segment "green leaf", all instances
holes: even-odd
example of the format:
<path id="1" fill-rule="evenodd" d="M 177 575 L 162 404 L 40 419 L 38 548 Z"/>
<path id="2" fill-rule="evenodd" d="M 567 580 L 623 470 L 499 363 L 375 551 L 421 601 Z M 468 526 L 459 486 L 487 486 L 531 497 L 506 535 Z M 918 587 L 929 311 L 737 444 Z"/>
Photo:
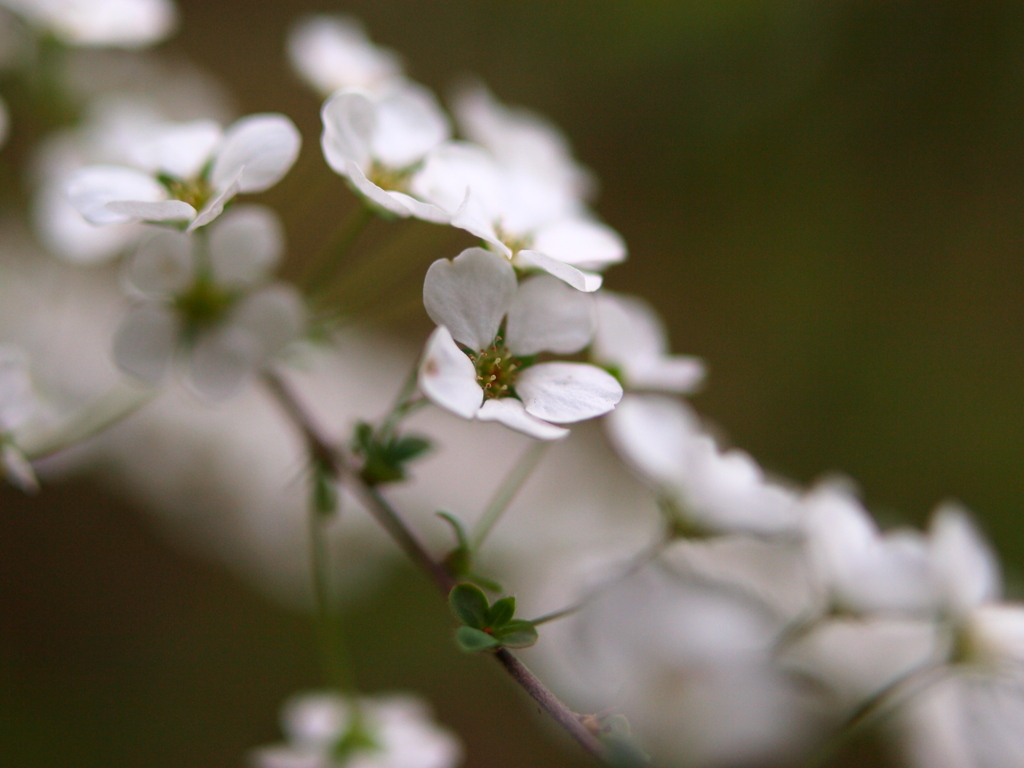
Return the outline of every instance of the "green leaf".
<path id="1" fill-rule="evenodd" d="M 498 582 L 482 575 L 475 571 L 472 571 L 467 567 L 465 574 L 466 578 L 484 589 L 494 593 L 500 593 L 504 591 L 502 585 Z"/>
<path id="2" fill-rule="evenodd" d="M 490 608 L 490 616 L 489 627 L 496 629 L 502 627 L 508 623 L 513 617 L 515 613 L 515 597 L 507 597 L 497 600 Z"/>
<path id="3" fill-rule="evenodd" d="M 313 487 L 312 492 L 314 509 L 321 515 L 331 515 L 336 511 L 338 503 L 338 494 L 335 480 L 325 468 L 319 466 L 314 469 L 313 476 Z"/>
<path id="4" fill-rule="evenodd" d="M 353 445 L 356 451 L 364 455 L 369 452 L 373 441 L 374 428 L 369 423 L 360 421 L 355 427 Z"/>
<path id="5" fill-rule="evenodd" d="M 522 620 L 511 620 L 500 629 L 494 630 L 494 636 L 502 646 L 510 648 L 525 648 L 534 645 L 538 639 L 538 633 L 534 625 L 528 621 Z"/>
<path id="6" fill-rule="evenodd" d="M 469 550 L 468 538 L 465 532 L 464 527 L 459 519 L 454 515 L 445 511 L 438 511 L 437 516 L 446 521 L 452 527 L 457 539 L 459 547 L 464 549 Z"/>
<path id="7" fill-rule="evenodd" d="M 392 460 L 398 463 L 402 463 L 407 462 L 417 457 L 430 450 L 432 446 L 430 441 L 426 438 L 416 435 L 409 435 L 404 437 L 398 438 L 388 447 L 387 453 Z"/>
<path id="8" fill-rule="evenodd" d="M 480 630 L 467 626 L 462 626 L 457 629 L 455 635 L 456 643 L 461 650 L 465 652 L 471 653 L 483 651 L 495 648 L 499 646 L 499 642 L 492 636 Z"/>
<path id="9" fill-rule="evenodd" d="M 466 626 L 481 630 L 489 628 L 490 612 L 489 603 L 481 588 L 469 583 L 461 583 L 454 586 L 449 595 L 449 602 L 451 609 L 457 618 Z"/>

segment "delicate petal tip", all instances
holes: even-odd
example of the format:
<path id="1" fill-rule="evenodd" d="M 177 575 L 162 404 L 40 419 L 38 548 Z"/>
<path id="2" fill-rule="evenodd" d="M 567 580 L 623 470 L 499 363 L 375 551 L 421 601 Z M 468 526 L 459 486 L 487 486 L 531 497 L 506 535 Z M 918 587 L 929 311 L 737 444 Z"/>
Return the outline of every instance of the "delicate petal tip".
<path id="1" fill-rule="evenodd" d="M 291 168 L 298 156 L 301 146 L 301 135 L 291 120 L 282 114 L 255 114 L 240 119 L 228 128 L 216 157 L 211 174 L 211 180 L 215 188 L 220 189 L 237 179 L 239 193 L 261 192 L 275 185 Z"/>
<path id="2" fill-rule="evenodd" d="M 583 363 L 552 362 L 539 364 L 523 370 L 516 382 L 516 390 L 529 414 L 553 423 L 571 423 L 603 415 L 611 411 L 624 395 L 619 382 L 607 372 L 595 366 Z"/>
<path id="3" fill-rule="evenodd" d="M 403 67 L 399 56 L 392 50 L 375 45 L 367 37 L 362 27 L 355 19 L 346 16 L 322 14 L 304 17 L 294 24 L 288 35 L 287 45 L 289 58 L 293 68 L 311 86 L 325 96 L 342 88 L 357 87 L 371 89 L 381 86 L 401 76 Z"/>
<path id="4" fill-rule="evenodd" d="M 546 275 L 538 275 L 527 279 L 519 285 L 508 312 L 506 332 L 506 343 L 513 355 L 528 356 L 544 351 L 560 354 L 572 354 L 584 348 L 593 336 L 595 324 L 593 296 L 574 289 L 556 278 Z"/>
<path id="5" fill-rule="evenodd" d="M 517 266 L 528 269 L 533 268 L 546 272 L 580 291 L 589 292 L 597 291 L 603 283 L 603 279 L 600 275 L 586 272 L 540 251 L 531 249 L 519 251 L 515 255 L 514 260 Z"/>
<path id="6" fill-rule="evenodd" d="M 476 381 L 476 370 L 471 360 L 456 344 L 447 328 L 440 326 L 430 335 L 418 370 L 418 381 L 421 391 L 435 404 L 466 419 L 472 419 L 480 408 L 483 400 L 483 391 Z"/>
<path id="7" fill-rule="evenodd" d="M 66 186 L 67 198 L 77 211 L 92 224 L 101 225 L 125 223 L 139 218 L 126 213 L 122 213 L 110 208 L 110 204 L 116 202 L 132 202 L 155 203 L 167 201 L 167 190 L 149 175 L 139 171 L 119 166 L 97 165 L 83 168 L 71 175 Z M 192 212 L 187 218 L 194 214 L 194 209 L 188 206 Z"/>
<path id="8" fill-rule="evenodd" d="M 483 350 L 493 342 L 516 291 L 516 279 L 514 271 L 507 259 L 481 248 L 471 248 L 464 251 L 452 260 L 439 259 L 430 266 L 425 277 L 423 293 L 425 309 L 432 320 L 440 326 L 445 326 L 455 340 L 475 350 Z"/>
<path id="9" fill-rule="evenodd" d="M 998 600 L 1002 589 L 1002 579 L 998 560 L 966 510 L 955 503 L 945 503 L 936 510 L 932 520 L 930 533 L 932 561 L 950 608 L 957 613 L 963 613 L 977 606 Z"/>
<path id="10" fill-rule="evenodd" d="M 528 413 L 524 407 L 523 403 L 513 398 L 488 399 L 479 410 L 476 416 L 478 420 L 498 422 L 510 428 L 536 439 L 550 441 L 564 438 L 570 433 L 568 429 L 551 424 Z"/>

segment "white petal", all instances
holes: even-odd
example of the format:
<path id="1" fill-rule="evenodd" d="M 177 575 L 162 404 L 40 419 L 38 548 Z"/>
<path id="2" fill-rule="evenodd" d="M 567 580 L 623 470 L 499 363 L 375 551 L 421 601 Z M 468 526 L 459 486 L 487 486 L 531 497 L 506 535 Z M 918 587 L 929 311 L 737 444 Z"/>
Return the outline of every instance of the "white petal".
<path id="1" fill-rule="evenodd" d="M 457 141 L 449 141 L 438 146 L 427 155 L 421 168 L 410 181 L 410 190 L 419 198 L 433 203 L 451 213 L 455 213 L 463 204 L 470 189 L 473 200 L 472 209 L 466 213 L 467 220 L 482 221 L 484 228 L 491 228 L 498 215 L 498 204 L 502 197 L 502 175 L 493 158 L 479 146 Z M 482 237 L 472 229 L 461 224 L 454 224 Z"/>
<path id="2" fill-rule="evenodd" d="M 425 155 L 450 137 L 450 127 L 447 119 L 433 94 L 427 89 L 415 83 L 405 81 L 394 85 L 375 100 L 376 124 L 371 136 L 371 153 L 374 159 L 390 169 L 403 169 L 423 159 Z"/>
<path id="3" fill-rule="evenodd" d="M 561 354 L 571 354 L 580 350 L 589 343 L 594 331 L 594 306 L 591 295 L 573 289 L 561 281 L 546 275 L 539 275 L 523 281 L 514 295 L 507 319 L 507 344 L 513 355 L 526 356 L 545 351 Z"/>
<path id="4" fill-rule="evenodd" d="M 31 464 L 22 452 L 14 445 L 6 441 L 0 441 L 0 476 L 5 478 L 16 487 L 26 493 L 35 493 L 39 491 L 39 481 Z"/>
<path id="5" fill-rule="evenodd" d="M 961 613 L 982 604 L 997 600 L 1001 591 L 1001 576 L 998 562 L 994 554 L 980 534 L 964 509 L 952 504 L 945 504 L 936 511 L 930 529 L 933 562 L 950 607 L 954 612 Z"/>
<path id="6" fill-rule="evenodd" d="M 296 747 L 314 749 L 322 751 L 331 748 L 348 728 L 351 716 L 349 704 L 340 696 L 326 693 L 315 693 L 295 696 L 288 700 L 282 710 L 281 716 L 282 728 L 290 744 Z"/>
<path id="7" fill-rule="evenodd" d="M 328 165 L 339 174 L 349 175 L 348 163 L 353 162 L 362 170 L 368 169 L 372 160 L 370 148 L 371 137 L 376 127 L 376 112 L 374 104 L 367 94 L 357 91 L 345 90 L 335 94 L 326 101 L 321 110 L 323 129 L 321 136 L 321 147 Z"/>
<path id="8" fill-rule="evenodd" d="M 131 307 L 114 336 L 113 351 L 115 362 L 125 371 L 151 384 L 157 383 L 163 378 L 175 352 L 180 334 L 180 322 L 173 312 L 162 304 L 148 302 Z"/>
<path id="9" fill-rule="evenodd" d="M 339 15 L 317 15 L 301 19 L 291 30 L 288 37 L 288 54 L 293 67 L 312 86 L 325 95 L 342 88 L 353 87 L 372 88 L 400 76 L 402 72 L 401 60 L 394 51 L 371 44 L 357 20 Z"/>
<path id="10" fill-rule="evenodd" d="M 301 145 L 301 135 L 290 119 L 281 114 L 258 114 L 245 117 L 237 121 L 228 128 L 212 169 L 211 181 L 215 188 L 220 189 L 229 184 L 241 173 L 238 182 L 239 191 L 243 193 L 261 192 L 276 184 L 290 169 L 298 156 Z"/>
<path id="11" fill-rule="evenodd" d="M 687 394 L 695 392 L 703 382 L 706 376 L 706 369 L 702 360 L 696 357 L 676 355 L 634 363 L 624 370 L 627 385 L 639 389 L 645 389 Z"/>
<path id="12" fill-rule="evenodd" d="M 526 412 L 522 402 L 513 398 L 487 399 L 477 413 L 477 419 L 483 421 L 495 421 L 515 430 L 541 440 L 550 440 L 561 439 L 569 434 L 569 430 L 549 423 L 533 416 Z"/>
<path id="13" fill-rule="evenodd" d="M 627 253 L 625 244 L 620 235 L 605 224 L 587 219 L 563 219 L 543 227 L 534 234 L 532 248 L 565 263 L 574 265 L 589 271 L 601 270 L 610 265 L 624 261 Z"/>
<path id="14" fill-rule="evenodd" d="M 655 311 L 644 301 L 636 297 L 603 291 L 596 295 L 597 315 L 597 328 L 591 352 L 597 360 L 627 369 L 633 362 L 658 359 L 665 355 L 668 349 L 668 343 L 664 327 Z"/>
<path id="15" fill-rule="evenodd" d="M 618 381 L 605 371 L 589 364 L 579 363 L 553 362 L 535 365 L 523 371 L 515 383 L 516 392 L 522 400 L 527 412 L 539 418 L 557 423 L 570 423 L 602 415 L 612 410 L 622 397 L 623 391 Z"/>
<path id="16" fill-rule="evenodd" d="M 144 138 L 129 145 L 125 150 L 132 164 L 154 175 L 161 172 L 183 181 L 192 180 L 199 176 L 221 142 L 222 130 L 216 122 L 208 120 L 197 120 L 191 122 L 176 124 L 159 124 L 144 131 Z"/>
<path id="17" fill-rule="evenodd" d="M 177 23 L 176 9 L 170 0 L 65 0 L 55 3 L 35 0 L 29 6 L 36 20 L 47 25 L 53 34 L 67 44 L 85 46 L 134 48 L 146 46 L 162 40 L 172 32 Z"/>
<path id="18" fill-rule="evenodd" d="M 144 294 L 154 297 L 168 297 L 180 292 L 192 283 L 195 276 L 195 264 L 193 256 L 193 242 L 191 238 L 181 233 L 163 232 L 155 235 L 142 244 L 131 261 L 127 277 L 133 287 Z"/>
<path id="19" fill-rule="evenodd" d="M 166 189 L 148 174 L 119 166 L 98 166 L 86 167 L 74 173 L 69 180 L 66 188 L 68 199 L 80 214 L 91 223 L 99 225 L 125 223 L 133 220 L 132 216 L 115 212 L 106 206 L 113 201 L 142 201 L 149 202 L 166 201 L 168 196 Z"/>
<path id="20" fill-rule="evenodd" d="M 306 318 L 306 310 L 300 293 L 292 286 L 282 283 L 277 283 L 245 298 L 233 312 L 230 320 L 231 324 L 244 329 L 259 341 L 261 349 L 260 357 L 263 361 L 276 354 L 301 335 Z"/>
<path id="21" fill-rule="evenodd" d="M 344 163 L 344 172 L 338 171 L 346 176 L 353 191 L 364 196 L 370 205 L 402 218 L 408 217 L 412 213 L 407 201 L 412 199 L 405 195 L 383 189 L 368 179 L 362 169 L 356 162 L 349 160 Z"/>
<path id="22" fill-rule="evenodd" d="M 157 223 L 170 222 L 183 222 L 192 220 L 196 215 L 195 209 L 187 203 L 177 200 L 154 201 L 120 200 L 107 203 L 107 210 L 119 216 L 124 217 L 122 221 L 145 221 Z"/>
<path id="23" fill-rule="evenodd" d="M 218 283 L 228 286 L 243 286 L 253 284 L 272 272 L 284 253 L 284 232 L 280 220 L 272 210 L 263 206 L 250 205 L 236 207 L 219 219 L 209 232 L 209 254 L 214 277 Z"/>
<path id="24" fill-rule="evenodd" d="M 483 399 L 483 391 L 476 380 L 476 370 L 471 360 L 455 343 L 445 326 L 440 326 L 432 334 L 428 340 L 418 374 L 419 387 L 432 402 L 464 418 L 471 419 L 476 415 Z"/>
<path id="25" fill-rule="evenodd" d="M 480 248 L 471 248 L 464 251 L 453 260 L 439 259 L 430 266 L 424 280 L 424 302 L 427 313 L 436 324 L 447 327 L 454 339 L 474 350 L 483 350 L 491 344 L 497 334 L 502 319 L 509 307 L 516 289 L 515 272 L 505 258 Z"/>
<path id="26" fill-rule="evenodd" d="M 214 196 L 210 198 L 189 226 L 187 232 L 192 232 L 200 227 L 204 226 L 218 217 L 222 212 L 227 203 L 239 193 L 239 182 L 243 171 L 239 170 L 238 174 L 234 180 L 218 190 Z"/>
<path id="27" fill-rule="evenodd" d="M 192 349 L 189 372 L 189 383 L 197 393 L 212 400 L 221 400 L 238 392 L 246 381 L 255 371 L 263 356 L 263 349 L 259 339 L 245 329 L 232 323 L 212 332 L 201 335 Z"/>
<path id="28" fill-rule="evenodd" d="M 515 257 L 516 266 L 527 269 L 536 268 L 548 273 L 577 289 L 586 292 L 592 292 L 599 289 L 603 281 L 601 276 L 582 271 L 545 253 L 533 249 L 519 251 Z"/>
<path id="29" fill-rule="evenodd" d="M 679 400 L 657 395 L 640 395 L 628 394 L 618 405 L 605 422 L 612 444 L 627 463 L 643 477 L 662 487 L 678 488 L 685 478 L 684 471 L 692 438 L 699 428 L 697 418 L 689 408 Z"/>
<path id="30" fill-rule="evenodd" d="M 29 374 L 27 360 L 21 349 L 5 344 L 0 344 L 0 433 L 9 432 L 19 427 L 31 417 L 36 406 L 36 402 Z"/>

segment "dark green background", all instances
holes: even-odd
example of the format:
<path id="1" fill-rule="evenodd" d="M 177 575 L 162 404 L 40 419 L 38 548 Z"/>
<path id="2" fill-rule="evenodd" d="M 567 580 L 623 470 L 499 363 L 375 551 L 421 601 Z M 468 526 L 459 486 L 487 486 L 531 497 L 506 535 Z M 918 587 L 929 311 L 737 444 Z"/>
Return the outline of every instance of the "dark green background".
<path id="1" fill-rule="evenodd" d="M 462 74 L 479 73 L 505 101 L 533 106 L 564 127 L 580 156 L 601 178 L 600 214 L 627 237 L 632 259 L 608 274 L 608 286 L 645 295 L 666 316 L 676 349 L 706 357 L 712 375 L 696 406 L 771 470 L 805 483 L 835 470 L 856 478 L 869 505 L 887 521 L 923 520 L 940 499 L 958 498 L 978 515 L 1012 575 L 1021 567 L 1024 411 L 1024 5 L 1013 2 L 782 2 L 778 0 L 591 2 L 253 2 L 181 2 L 185 25 L 167 53 L 191 57 L 226 81 L 246 111 L 281 110 L 295 118 L 308 138 L 302 168 L 268 197 L 287 206 L 291 242 L 301 256 L 342 217 L 352 198 L 333 180 L 314 206 L 301 195 L 315 186 L 318 101 L 286 70 L 282 50 L 283 29 L 301 9 L 342 9 L 362 16 L 375 39 L 404 53 L 412 76 L 442 90 Z M 159 541 L 136 512 L 92 487 L 73 483 L 27 503 L 5 491 L 0 497 L 0 765 L 237 766 L 245 748 L 276 738 L 275 711 L 284 695 L 318 681 L 312 633 L 304 617 L 286 614 L 231 580 L 218 567 L 182 558 Z M 448 618 L 425 607 L 416 637 L 404 630 L 400 613 L 428 593 L 389 587 L 398 605 L 384 610 L 367 605 L 353 617 L 366 687 L 411 686 L 423 690 L 470 743 L 470 766 L 561 764 L 572 758 L 552 749 L 525 703 L 486 664 L 448 650 Z M 422 317 L 414 312 L 395 330 L 422 334 Z M 492 706 L 513 719 L 490 718 Z M 385 625 L 383 643 L 371 627 Z"/>

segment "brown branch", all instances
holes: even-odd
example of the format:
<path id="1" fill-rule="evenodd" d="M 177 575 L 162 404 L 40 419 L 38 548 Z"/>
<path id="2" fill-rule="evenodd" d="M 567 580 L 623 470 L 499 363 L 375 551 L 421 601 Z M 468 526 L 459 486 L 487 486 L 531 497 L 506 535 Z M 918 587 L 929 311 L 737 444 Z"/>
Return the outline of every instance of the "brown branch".
<path id="1" fill-rule="evenodd" d="M 312 458 L 323 468 L 331 471 L 336 479 L 349 487 L 364 503 L 371 514 L 411 560 L 433 580 L 445 599 L 456 583 L 449 573 L 434 559 L 377 488 L 365 482 L 354 468 L 348 464 L 343 452 L 329 443 L 320 433 L 314 421 L 281 377 L 269 371 L 264 378 L 265 384 L 275 400 L 302 435 Z M 580 717 L 563 703 L 515 656 L 505 648 L 500 648 L 493 655 L 507 672 L 534 700 L 543 709 L 578 742 L 585 751 L 602 761 L 607 757 L 604 746 L 581 722 Z"/>

